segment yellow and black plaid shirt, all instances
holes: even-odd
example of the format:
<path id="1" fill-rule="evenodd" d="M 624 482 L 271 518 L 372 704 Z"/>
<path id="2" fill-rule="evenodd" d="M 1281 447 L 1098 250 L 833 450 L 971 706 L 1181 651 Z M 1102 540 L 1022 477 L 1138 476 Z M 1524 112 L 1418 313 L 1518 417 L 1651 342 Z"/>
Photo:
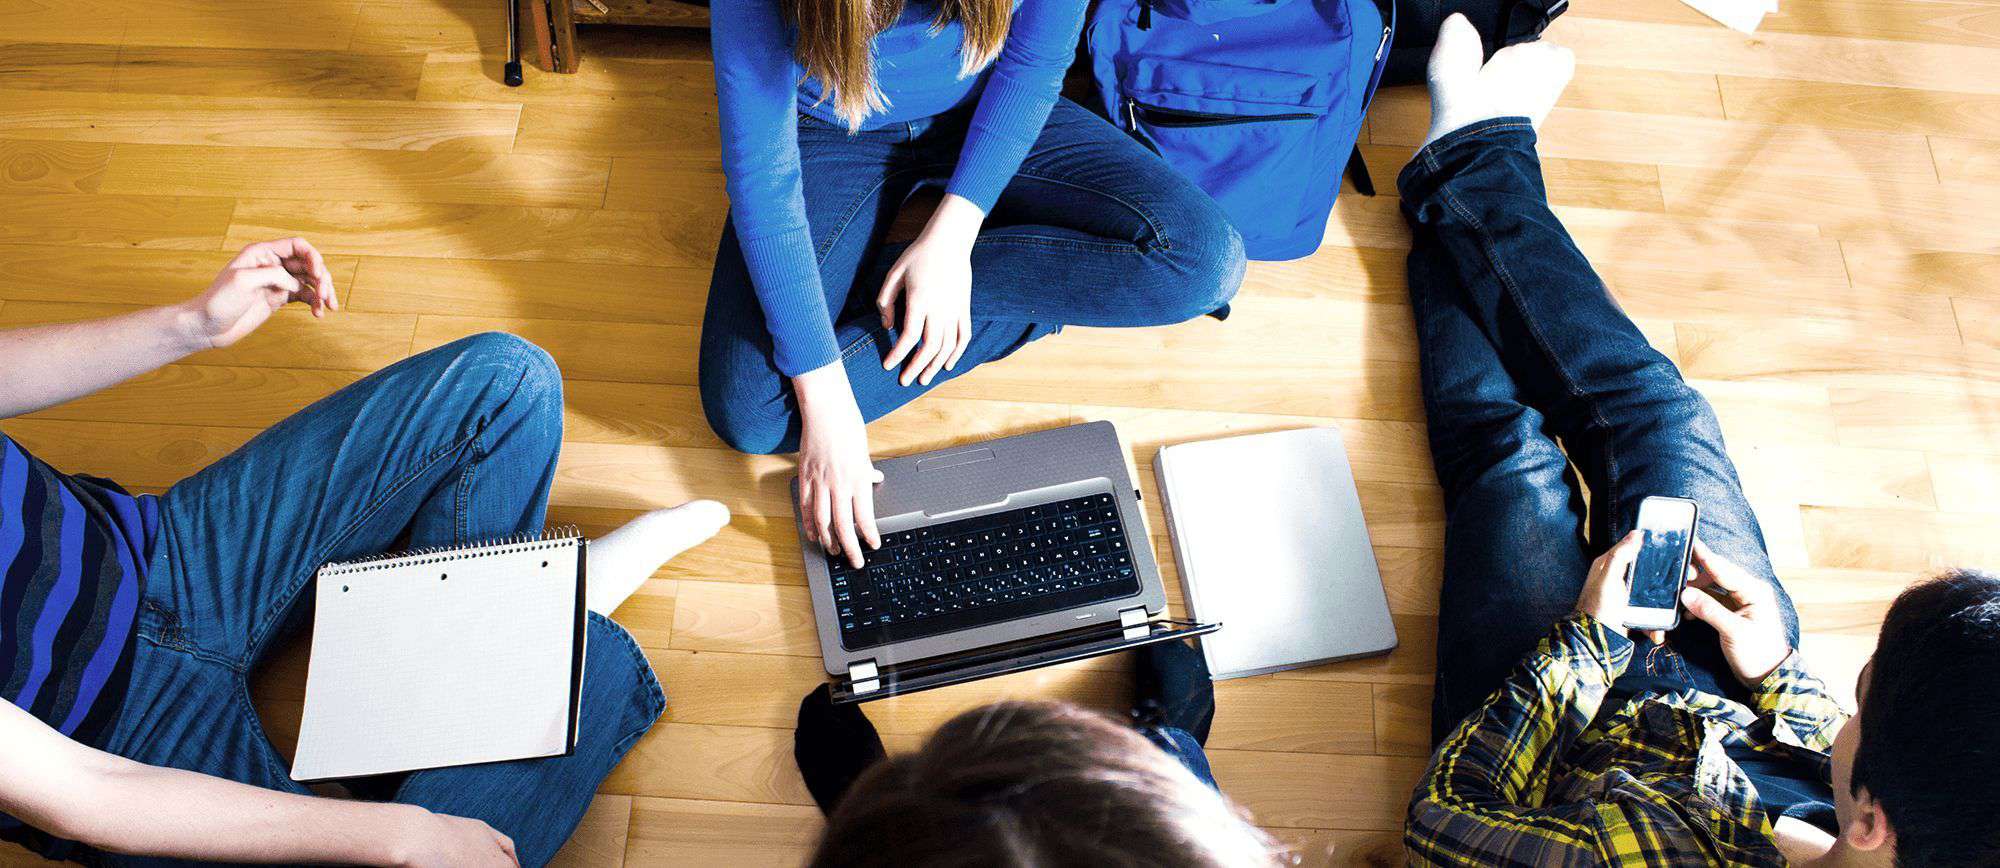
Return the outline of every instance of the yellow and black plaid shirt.
<path id="1" fill-rule="evenodd" d="M 1439 747 L 1413 797 L 1406 828 L 1406 849 L 1413 864 L 1491 865 L 1784 865 L 1751 780 L 1724 751 L 1746 749 L 1807 764 L 1824 779 L 1832 742 L 1846 715 L 1793 655 L 1753 689 L 1755 709 L 1692 689 L 1671 695 L 1644 692 L 1600 719 L 1598 713 L 1607 691 L 1632 659 L 1633 643 L 1585 614 L 1561 621 L 1485 705 L 1460 724 Z"/>

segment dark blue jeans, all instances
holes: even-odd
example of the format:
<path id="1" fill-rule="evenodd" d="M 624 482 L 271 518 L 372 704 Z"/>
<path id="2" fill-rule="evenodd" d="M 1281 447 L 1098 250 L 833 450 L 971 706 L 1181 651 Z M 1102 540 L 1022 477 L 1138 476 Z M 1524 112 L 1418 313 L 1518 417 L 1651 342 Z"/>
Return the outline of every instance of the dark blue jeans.
<path id="1" fill-rule="evenodd" d="M 305 793 L 265 734 L 252 705 L 246 678 L 275 641 L 309 622 L 314 572 L 321 564 L 394 549 L 459 544 L 541 529 L 563 428 L 561 378 L 549 355 L 515 336 L 488 334 L 464 339 L 398 363 L 316 403 L 170 490 L 162 499 L 163 523 L 148 569 L 130 687 L 103 749 L 146 764 L 181 768 L 284 792 Z M 388 782 L 393 800 L 485 821 L 513 838 L 524 866 L 547 862 L 580 822 L 597 786 L 665 708 L 661 689 L 637 644 L 618 625 L 593 613 L 590 618 L 579 744 L 571 756 L 416 772 Z M 54 855 L 118 864 L 155 864 L 162 861 L 111 856 L 64 844 Z"/>
<path id="2" fill-rule="evenodd" d="M 1501 685 L 1509 672 L 1575 606 L 1592 560 L 1631 527 L 1646 495 L 1679 495 L 1700 503 L 1698 534 L 1716 552 L 1775 585 L 1796 647 L 1797 615 L 1774 575 L 1758 522 L 1744 496 L 1713 411 L 1623 313 L 1548 207 L 1532 131 L 1525 118 L 1505 118 L 1469 125 L 1422 149 L 1402 173 L 1398 187 L 1413 235 L 1408 285 L 1421 350 L 1421 377 L 1431 447 L 1447 515 L 1432 730 L 1438 740 Z M 1726 666 L 1712 629 L 1687 617 L 1659 652 L 1636 654 L 1632 678 L 1668 678 L 1716 695 L 1748 699 Z"/>
<path id="3" fill-rule="evenodd" d="M 978 364 L 999 359 L 1063 326 L 1132 327 L 1174 324 L 1223 309 L 1241 282 L 1244 264 L 1240 238 L 1211 199 L 1142 146 L 1101 118 L 1067 99 L 1058 101 L 1033 148 L 996 204 L 972 250 L 972 339 L 955 372 L 941 372 L 931 385 L 904 385 L 880 364 L 896 339 L 896 331 L 883 329 L 874 302 L 883 277 L 903 247 L 883 243 L 886 232 L 906 198 L 920 186 L 941 184 L 951 175 L 964 139 L 967 113 L 956 112 L 855 135 L 807 116 L 798 121 L 805 204 L 841 359 L 865 420 L 873 421 Z M 790 386 L 773 361 L 773 346 L 732 226 L 722 236 L 701 336 L 699 386 L 710 425 L 728 445 L 751 454 L 795 451 L 801 426 Z"/>

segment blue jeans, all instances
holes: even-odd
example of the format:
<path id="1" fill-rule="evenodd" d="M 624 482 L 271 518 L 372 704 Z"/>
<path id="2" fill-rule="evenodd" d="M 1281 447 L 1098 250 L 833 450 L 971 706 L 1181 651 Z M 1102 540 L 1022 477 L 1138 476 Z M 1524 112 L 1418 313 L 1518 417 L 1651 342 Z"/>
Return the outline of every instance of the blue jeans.
<path id="1" fill-rule="evenodd" d="M 184 769 L 290 793 L 309 792 L 288 778 L 288 765 L 269 741 L 252 705 L 246 678 L 275 641 L 309 623 L 314 572 L 321 564 L 394 549 L 461 544 L 541 529 L 562 433 L 561 377 L 549 355 L 515 336 L 487 334 L 464 339 L 390 366 L 284 420 L 237 451 L 171 488 L 163 498 L 163 524 L 147 572 L 131 683 L 103 749 L 146 764 Z M 579 742 L 570 756 L 416 772 L 388 782 L 392 800 L 487 822 L 514 840 L 524 866 L 547 862 L 580 822 L 597 786 L 664 710 L 664 695 L 637 643 L 616 623 L 591 614 Z M 53 855 L 111 864 L 166 864 L 166 860 L 117 857 L 62 843 Z"/>
<path id="2" fill-rule="evenodd" d="M 1224 309 L 1242 279 L 1244 263 L 1240 239 L 1211 199 L 1142 146 L 1101 118 L 1068 100 L 1058 100 L 1036 144 L 996 204 L 972 250 L 972 338 L 955 372 L 941 372 L 930 386 L 898 383 L 899 371 L 884 371 L 881 364 L 898 332 L 883 329 L 873 300 L 902 246 L 884 244 L 884 236 L 905 199 L 919 187 L 948 180 L 964 140 L 967 113 L 960 111 L 850 136 L 846 130 L 803 115 L 798 123 L 806 209 L 841 360 L 864 418 L 873 421 L 978 364 L 999 359 L 1063 326 L 1134 327 L 1176 323 Z M 789 452 L 796 449 L 801 425 L 791 387 L 774 363 L 773 346 L 732 225 L 720 242 L 701 339 L 698 380 L 709 424 L 726 443 L 745 453 Z"/>
<path id="3" fill-rule="evenodd" d="M 1212 788 L 1220 789 L 1215 779 L 1203 746 L 1190 732 L 1176 727 L 1159 725 L 1140 728 L 1140 733 L 1182 764 L 1200 780 Z"/>
<path id="4" fill-rule="evenodd" d="M 1429 439 L 1447 516 L 1432 726 L 1435 741 L 1481 704 L 1577 601 L 1591 561 L 1633 526 L 1639 504 L 1648 494 L 1690 497 L 1701 507 L 1697 534 L 1715 551 L 1776 586 L 1794 646 L 1798 640 L 1796 612 L 1773 572 L 1758 522 L 1745 498 L 1712 409 L 1626 317 L 1546 204 L 1533 131 L 1522 117 L 1471 124 L 1418 152 L 1399 180 L 1404 212 L 1413 232 L 1408 288 L 1418 333 Z M 1661 651 L 1635 656 L 1633 678 L 1666 677 L 1712 694 L 1745 701 L 1747 693 L 1731 675 L 1710 627 L 1686 617 Z"/>

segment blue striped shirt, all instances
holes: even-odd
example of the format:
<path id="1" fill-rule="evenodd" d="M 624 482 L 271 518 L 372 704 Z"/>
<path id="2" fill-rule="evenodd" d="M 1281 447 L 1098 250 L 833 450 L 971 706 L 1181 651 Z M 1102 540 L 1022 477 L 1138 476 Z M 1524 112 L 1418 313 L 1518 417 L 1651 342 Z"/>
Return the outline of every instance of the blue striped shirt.
<path id="1" fill-rule="evenodd" d="M 0 696 L 73 739 L 95 745 L 109 727 L 129 678 L 136 621 L 149 547 L 159 528 L 158 498 L 132 495 L 109 481 L 60 473 L 0 433 Z"/>

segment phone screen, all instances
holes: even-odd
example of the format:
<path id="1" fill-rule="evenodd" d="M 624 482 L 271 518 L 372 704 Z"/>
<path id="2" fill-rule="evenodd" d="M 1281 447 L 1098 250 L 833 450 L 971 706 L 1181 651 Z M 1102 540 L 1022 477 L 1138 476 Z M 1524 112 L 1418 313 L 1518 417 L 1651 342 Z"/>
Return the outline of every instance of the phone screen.
<path id="1" fill-rule="evenodd" d="M 1636 608 L 1673 610 L 1677 607 L 1692 542 L 1695 518 L 1695 504 L 1685 500 L 1665 498 L 1649 498 L 1642 503 L 1639 515 L 1639 529 L 1643 533 L 1642 544 L 1631 574 L 1629 604 Z"/>

